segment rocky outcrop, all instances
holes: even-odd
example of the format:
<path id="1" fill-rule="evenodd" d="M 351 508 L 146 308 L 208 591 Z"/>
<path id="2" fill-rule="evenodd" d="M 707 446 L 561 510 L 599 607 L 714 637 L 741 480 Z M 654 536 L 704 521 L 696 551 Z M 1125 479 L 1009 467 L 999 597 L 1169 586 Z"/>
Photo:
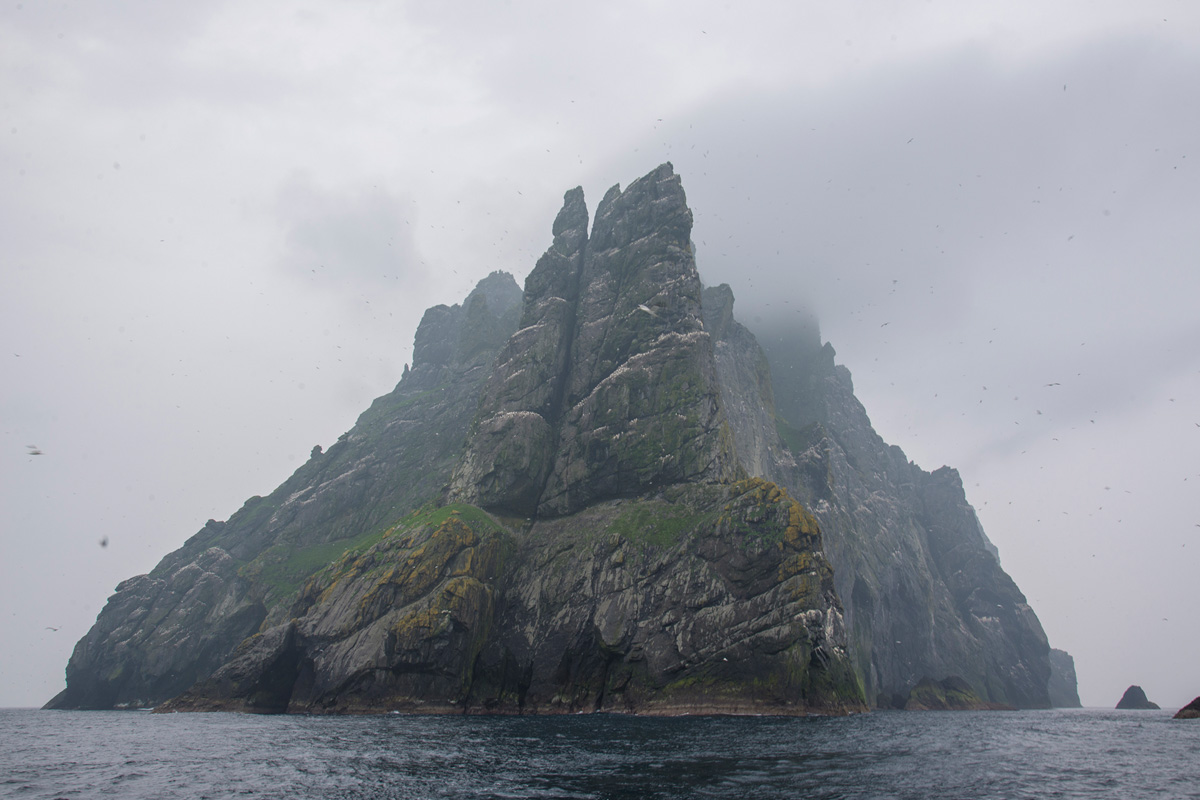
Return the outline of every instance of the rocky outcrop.
<path id="1" fill-rule="evenodd" d="M 1174 715 L 1173 719 L 1200 719 L 1200 696 L 1199 696 L 1182 708 Z"/>
<path id="2" fill-rule="evenodd" d="M 485 391 L 467 450 L 451 484 L 450 498 L 523 517 L 569 514 L 605 499 L 636 496 L 656 487 L 686 482 L 728 481 L 742 475 L 718 395 L 711 341 L 701 320 L 701 288 L 690 246 L 692 218 L 678 177 L 668 163 L 622 190 L 614 186 L 600 203 L 590 239 L 586 234 L 587 216 L 581 190 L 568 192 L 554 226 L 554 241 L 527 280 L 522 326 L 505 347 Z"/>
<path id="3" fill-rule="evenodd" d="M 814 519 L 778 487 L 756 479 L 731 485 L 685 484 L 667 488 L 655 497 L 603 502 L 574 515 L 540 520 L 526 531 L 512 531 L 478 508 L 459 504 L 418 514 L 363 552 L 348 553 L 306 586 L 307 612 L 247 641 L 226 667 L 161 710 L 210 709 L 323 713 L 392 710 L 432 713 L 565 713 L 611 711 L 653 714 L 700 713 L 841 713 L 866 709 L 844 643 L 841 612 Z"/>
<path id="4" fill-rule="evenodd" d="M 1160 709 L 1160 706 L 1148 700 L 1144 690 L 1139 685 L 1131 685 L 1125 692 L 1116 706 L 1116 709 L 1123 710 L 1155 710 Z"/>
<path id="5" fill-rule="evenodd" d="M 131 578 L 119 584 L 92 629 L 77 643 L 67 669 L 68 687 L 47 704 L 48 708 L 108 709 L 152 706 L 215 670 L 239 642 L 256 631 L 267 613 L 264 605 L 250 594 L 248 581 L 238 575 L 238 565 L 227 551 L 213 545 L 177 568 Z"/>
<path id="6" fill-rule="evenodd" d="M 956 675 L 967 681 L 985 702 L 1003 706 L 1048 708 L 1049 646 L 1038 619 L 997 558 L 966 498 L 958 472 L 945 467 L 930 473 L 910 462 L 899 448 L 887 445 L 876 433 L 854 393 L 849 371 L 836 363 L 833 347 L 822 343 L 815 321 L 805 318 L 783 327 L 766 326 L 758 338 L 734 320 L 728 286 L 706 290 L 706 320 L 714 339 L 720 385 L 739 456 L 758 473 L 782 485 L 812 511 L 820 522 L 839 595 L 845 605 L 850 646 L 869 698 L 905 696 L 924 675 Z"/>
<path id="7" fill-rule="evenodd" d="M 1052 707 L 1059 708 L 1080 708 L 1081 704 L 1078 694 L 1077 685 L 1077 679 L 1073 657 L 1065 651 L 1052 648 L 1050 652 L 1051 675 L 1047 688 Z"/>
<path id="8" fill-rule="evenodd" d="M 483 279 L 462 305 L 436 306 L 426 311 L 415 337 L 413 362 L 394 391 L 376 400 L 351 429 L 326 450 L 315 446 L 309 460 L 268 497 L 253 497 L 226 522 L 210 521 L 178 550 L 168 555 L 150 574 L 120 583 L 88 634 L 78 643 L 67 667 L 67 688 L 46 705 L 50 708 L 153 707 L 212 674 L 247 636 L 288 619 L 298 591 L 308 577 L 349 548 L 377 539 L 386 528 L 438 493 L 451 474 L 499 344 L 516 328 L 522 293 L 510 275 L 496 272 Z"/>

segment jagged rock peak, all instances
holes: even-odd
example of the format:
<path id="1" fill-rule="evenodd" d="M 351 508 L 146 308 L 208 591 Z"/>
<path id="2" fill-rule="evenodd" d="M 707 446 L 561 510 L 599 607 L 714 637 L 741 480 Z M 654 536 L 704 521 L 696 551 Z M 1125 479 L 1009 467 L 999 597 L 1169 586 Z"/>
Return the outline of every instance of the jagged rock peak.
<path id="1" fill-rule="evenodd" d="M 553 243 L 541 257 L 525 281 L 521 329 L 544 322 L 547 313 L 561 313 L 549 311 L 546 304 L 553 306 L 561 305 L 557 300 L 573 305 L 577 299 L 579 275 L 587 241 L 588 213 L 582 188 L 577 187 L 565 193 L 563 206 L 553 224 Z"/>
<path id="2" fill-rule="evenodd" d="M 486 388 L 463 457 L 450 485 L 449 498 L 524 516 L 568 514 L 607 498 L 635 496 L 655 486 L 692 481 L 728 481 L 742 475 L 719 398 L 710 340 L 701 321 L 701 288 L 690 246 L 691 214 L 679 179 L 668 162 L 625 189 L 611 188 L 598 208 L 590 238 L 586 235 L 587 213 L 581 189 L 568 191 L 553 227 L 554 240 L 526 280 L 521 326 L 503 349 Z"/>
<path id="3" fill-rule="evenodd" d="M 484 361 L 494 353 L 496 339 L 502 340 L 514 328 L 522 297 L 520 289 L 510 273 L 498 270 L 479 281 L 461 305 L 436 305 L 426 310 L 414 337 L 412 369 L 445 367 L 454 364 L 463 364 L 479 359 L 485 352 Z"/>
<path id="4" fill-rule="evenodd" d="M 519 305 L 522 299 L 514 278 L 509 272 L 501 270 L 495 270 L 484 278 L 480 280 L 464 302 L 464 307 L 469 308 L 481 298 L 486 302 L 491 313 L 499 318 Z"/>
<path id="5" fill-rule="evenodd" d="M 582 187 L 578 186 L 564 193 L 564 203 L 553 224 L 552 233 L 556 238 L 578 232 L 582 232 L 585 239 L 588 222 L 588 215 Z"/>
<path id="6" fill-rule="evenodd" d="M 592 235 L 593 249 L 600 250 L 626 246 L 644 236 L 652 235 L 679 248 L 690 251 L 690 234 L 693 221 L 679 175 L 675 174 L 671 163 L 667 162 L 630 184 L 623 193 L 618 184 L 609 189 L 597 209 Z"/>

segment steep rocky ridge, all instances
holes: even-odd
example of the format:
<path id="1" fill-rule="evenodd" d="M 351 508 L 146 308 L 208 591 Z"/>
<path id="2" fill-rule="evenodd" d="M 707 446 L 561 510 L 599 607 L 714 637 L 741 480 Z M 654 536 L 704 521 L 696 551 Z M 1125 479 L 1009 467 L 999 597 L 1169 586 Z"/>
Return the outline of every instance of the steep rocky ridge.
<path id="1" fill-rule="evenodd" d="M 760 340 L 733 319 L 731 292 L 723 286 L 705 289 L 705 315 L 716 342 L 718 374 L 739 456 L 798 497 L 819 519 L 838 590 L 844 604 L 851 649 L 869 697 L 887 706 L 894 695 L 904 696 L 924 677 L 965 679 L 986 703 L 1024 707 L 1048 707 L 1049 647 L 1039 621 L 1012 579 L 1004 572 L 965 495 L 958 472 L 946 466 L 929 474 L 908 460 L 901 450 L 881 440 L 854 394 L 849 370 L 835 363 L 833 347 L 821 343 L 818 327 L 810 320 L 766 331 Z"/>
<path id="2" fill-rule="evenodd" d="M 510 275 L 496 272 L 482 280 L 462 305 L 430 307 L 416 332 L 412 365 L 393 392 L 377 399 L 350 430 L 325 452 L 316 446 L 309 460 L 268 497 L 253 497 L 226 522 L 211 521 L 148 574 L 121 582 L 89 632 L 78 643 L 67 666 L 67 688 L 46 705 L 51 708 L 151 707 L 185 690 L 220 667 L 242 640 L 289 613 L 292 599 L 305 579 L 351 546 L 378 538 L 388 526 L 437 493 L 451 473 L 499 343 L 515 330 L 522 293 Z"/>

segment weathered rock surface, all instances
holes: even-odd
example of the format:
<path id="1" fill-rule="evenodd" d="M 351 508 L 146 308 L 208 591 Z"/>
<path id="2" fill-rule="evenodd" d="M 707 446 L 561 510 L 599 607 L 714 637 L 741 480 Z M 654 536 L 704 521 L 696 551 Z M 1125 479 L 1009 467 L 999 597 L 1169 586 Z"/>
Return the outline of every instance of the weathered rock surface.
<path id="1" fill-rule="evenodd" d="M 1077 679 L 1073 657 L 1065 651 L 1052 648 L 1050 652 L 1051 676 L 1048 686 L 1048 691 L 1052 707 L 1059 708 L 1081 708 L 1077 687 Z"/>
<path id="2" fill-rule="evenodd" d="M 688 484 L 666 488 L 658 497 L 602 502 L 574 515 L 540 520 L 525 530 L 511 531 L 477 508 L 459 504 L 415 515 L 366 551 L 348 553 L 305 587 L 306 613 L 246 641 L 227 666 L 161 710 L 209 709 L 327 713 L 378 710 L 505 713 L 571 713 L 596 710 L 658 714 L 691 713 L 842 713 L 866 709 L 845 647 L 841 613 L 815 520 L 781 489 L 758 479 L 730 485 Z"/>
<path id="3" fill-rule="evenodd" d="M 816 322 L 809 320 L 778 329 L 767 327 L 760 340 L 733 319 L 731 292 L 724 286 L 706 290 L 706 321 L 714 340 L 720 384 L 740 459 L 757 473 L 786 487 L 819 519 L 839 594 L 845 606 L 851 650 L 869 698 L 905 696 L 924 675 L 956 675 L 967 681 L 986 703 L 1027 708 L 1049 707 L 1049 645 L 1038 619 L 999 561 L 967 500 L 957 471 L 944 467 L 929 474 L 908 460 L 900 448 L 887 445 L 876 433 L 854 393 L 849 370 L 835 363 L 833 347 L 821 344 Z"/>
<path id="4" fill-rule="evenodd" d="M 614 186 L 600 203 L 590 239 L 586 234 L 587 215 L 581 190 L 568 192 L 554 226 L 555 240 L 527 280 L 522 326 L 505 347 L 484 393 L 477 423 L 451 487 L 451 498 L 522 516 L 569 514 L 605 499 L 634 496 L 656 487 L 692 481 L 730 481 L 742 475 L 718 396 L 711 342 L 701 319 L 701 288 L 690 246 L 692 218 L 678 177 L 667 163 L 622 191 Z"/>
<path id="5" fill-rule="evenodd" d="M 1187 705 L 1182 708 L 1174 715 L 1173 719 L 1200 719 L 1200 695 Z"/>
<path id="6" fill-rule="evenodd" d="M 924 677 L 910 691 L 902 707 L 909 711 L 925 711 L 948 710 L 952 711 L 971 710 L 1013 710 L 1013 707 L 984 700 L 977 695 L 971 685 L 957 675 L 940 680 Z"/>
<path id="7" fill-rule="evenodd" d="M 121 582 L 94 626 L 76 646 L 67 669 L 68 687 L 46 705 L 51 708 L 138 708 L 156 704 L 220 666 L 231 649 L 256 630 L 267 612 L 261 602 L 249 595 L 249 582 L 239 576 L 236 561 L 224 550 L 214 545 L 176 568 L 162 569 Z"/>
<path id="8" fill-rule="evenodd" d="M 121 583 L 86 636 L 78 643 L 67 667 L 67 688 L 46 705 L 50 708 L 144 707 L 157 705 L 212 674 L 247 636 L 288 619 L 292 600 L 305 579 L 351 546 L 380 535 L 384 529 L 439 492 L 456 464 L 482 386 L 498 347 L 516 327 L 522 293 L 510 275 L 495 272 L 483 280 L 461 306 L 436 306 L 427 310 L 415 336 L 413 364 L 394 391 L 378 399 L 328 451 L 315 447 L 309 460 L 268 497 L 253 497 L 226 522 L 211 521 L 148 574 Z"/>
<path id="9" fill-rule="evenodd" d="M 1131 685 L 1125 692 L 1116 706 L 1116 709 L 1125 710 L 1158 710 L 1160 706 L 1148 700 L 1142 687 L 1135 685 Z"/>

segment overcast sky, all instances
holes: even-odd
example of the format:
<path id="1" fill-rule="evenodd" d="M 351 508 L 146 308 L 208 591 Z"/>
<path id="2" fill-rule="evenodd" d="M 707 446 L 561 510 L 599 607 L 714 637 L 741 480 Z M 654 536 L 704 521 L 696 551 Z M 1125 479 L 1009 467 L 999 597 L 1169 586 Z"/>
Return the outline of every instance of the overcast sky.
<path id="1" fill-rule="evenodd" d="M 926 469 L 957 466 L 988 534 L 1055 645 L 1075 655 L 1083 704 L 1111 707 L 1134 682 L 1166 708 L 1199 695 L 1200 368 L 1200 7 L 1190 0 L 926 2 L 291 3 L 5 2 L 0 11 L 0 706 L 40 705 L 61 689 L 68 656 L 120 580 L 145 572 L 211 518 L 226 519 L 251 495 L 269 493 L 319 445 L 328 446 L 400 378 L 423 309 L 460 301 L 480 277 L 502 268 L 522 280 L 551 239 L 550 227 L 565 190 L 582 184 L 592 210 L 606 190 L 672 160 L 689 197 L 703 280 L 731 283 L 746 324 L 812 307 L 881 435 Z"/>

